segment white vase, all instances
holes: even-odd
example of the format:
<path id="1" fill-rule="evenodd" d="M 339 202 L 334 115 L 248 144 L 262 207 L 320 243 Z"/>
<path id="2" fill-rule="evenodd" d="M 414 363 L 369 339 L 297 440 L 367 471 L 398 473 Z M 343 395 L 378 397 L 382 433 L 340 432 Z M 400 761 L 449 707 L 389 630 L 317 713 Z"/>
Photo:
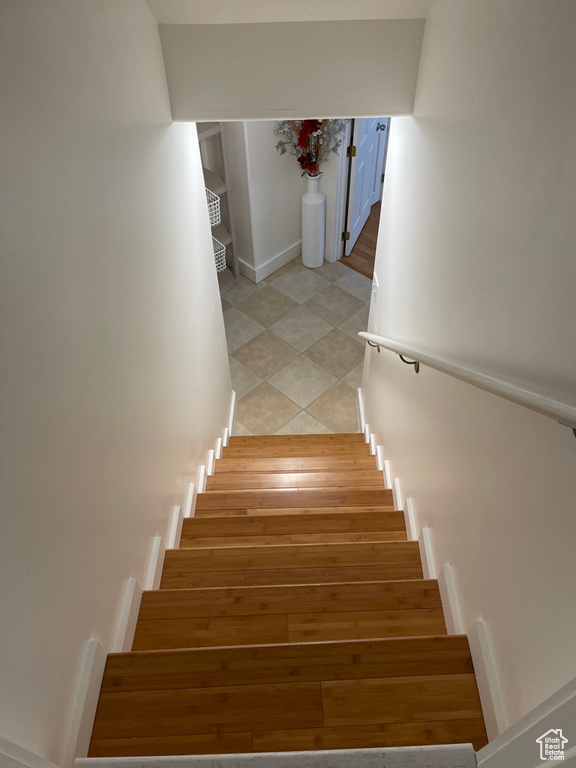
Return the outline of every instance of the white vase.
<path id="1" fill-rule="evenodd" d="M 325 196 L 319 190 L 319 176 L 312 176 L 307 173 L 307 189 L 302 198 L 302 264 L 309 268 L 317 268 L 322 266 L 324 260 L 326 204 Z"/>

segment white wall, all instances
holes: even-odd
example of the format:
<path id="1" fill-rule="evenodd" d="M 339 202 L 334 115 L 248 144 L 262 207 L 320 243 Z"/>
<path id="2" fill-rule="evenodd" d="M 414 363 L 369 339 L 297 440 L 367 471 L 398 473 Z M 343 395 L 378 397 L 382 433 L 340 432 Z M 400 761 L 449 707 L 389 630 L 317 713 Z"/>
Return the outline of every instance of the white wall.
<path id="1" fill-rule="evenodd" d="M 152 536 L 165 534 L 177 478 L 192 474 L 227 421 L 230 387 L 224 332 L 194 125 L 172 124 L 157 25 L 144 0 L 50 0 L 21 0 L 1 4 L 2 215 L 2 352 L 3 356 L 1 450 L 2 470 L 0 724 L 0 735 L 59 764 L 65 751 L 72 697 L 85 640 L 92 637 L 111 647 L 123 581 L 132 575 L 143 583 Z"/>
<path id="2" fill-rule="evenodd" d="M 547 3 L 531 0 L 436 0 L 427 21 L 414 116 L 392 121 L 376 268 L 380 291 L 370 322 L 371 331 L 485 368 L 574 394 L 576 349 L 576 256 L 576 6 L 569 0 Z M 453 563 L 467 631 L 479 617 L 489 622 L 503 687 L 507 720 L 510 725 L 576 675 L 576 616 L 574 599 L 576 535 L 574 520 L 576 443 L 570 429 L 426 368 L 417 376 L 393 354 L 372 352 L 364 381 L 368 422 L 379 437 L 407 496 L 414 498 L 420 525 L 431 526 L 438 564 Z"/>
<path id="3" fill-rule="evenodd" d="M 176 120 L 242 120 L 317 117 L 366 116 L 411 114 L 418 70 L 424 19 L 400 19 L 396 20 L 295 22 L 273 23 L 161 25 L 160 29 L 173 115 Z"/>

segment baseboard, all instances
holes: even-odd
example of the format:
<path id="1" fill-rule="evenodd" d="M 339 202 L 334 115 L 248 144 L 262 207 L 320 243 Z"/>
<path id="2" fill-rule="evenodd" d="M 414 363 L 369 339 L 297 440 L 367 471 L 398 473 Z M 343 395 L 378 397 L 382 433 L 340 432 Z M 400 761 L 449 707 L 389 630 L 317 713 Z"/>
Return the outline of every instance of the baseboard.
<path id="1" fill-rule="evenodd" d="M 210 476 L 214 474 L 215 462 L 215 450 L 211 449 L 207 451 L 206 472 L 207 476 Z"/>
<path id="2" fill-rule="evenodd" d="M 159 589 L 165 553 L 166 550 L 161 536 L 154 536 L 152 541 L 151 549 L 144 588 L 147 590 L 154 590 Z"/>
<path id="3" fill-rule="evenodd" d="M 169 525 L 166 538 L 166 549 L 173 549 L 179 546 L 183 524 L 183 518 L 184 516 L 179 506 L 175 506 L 171 509 Z"/>
<path id="4" fill-rule="evenodd" d="M 70 768 L 77 757 L 87 757 L 106 660 L 106 651 L 97 640 L 90 640 L 86 644 L 78 681 L 69 731 L 68 741 L 63 762 L 63 768 Z"/>
<path id="5" fill-rule="evenodd" d="M 437 571 L 434 554 L 431 535 L 431 529 L 428 527 L 423 527 L 420 531 L 420 535 L 418 538 L 420 555 L 422 563 L 423 575 L 425 579 L 437 579 Z"/>
<path id="6" fill-rule="evenodd" d="M 227 447 L 229 443 L 230 434 L 229 427 L 224 427 L 223 432 L 222 443 L 223 447 Z"/>
<path id="7" fill-rule="evenodd" d="M 195 483 L 191 482 L 187 482 L 185 485 L 182 506 L 183 517 L 189 517 L 193 516 L 194 512 L 195 501 L 196 495 L 196 487 Z"/>
<path id="8" fill-rule="evenodd" d="M 302 253 L 302 241 L 298 240 L 287 248 L 257 267 L 252 266 L 239 258 L 240 273 L 255 283 L 259 283 L 290 262 Z"/>
<path id="9" fill-rule="evenodd" d="M 369 443 L 370 451 L 371 455 L 376 456 L 377 448 L 377 444 L 376 442 L 377 438 L 376 434 L 372 433 L 370 433 L 369 439 Z"/>
<path id="10" fill-rule="evenodd" d="M 448 634 L 463 634 L 465 633 L 459 601 L 456 587 L 453 567 L 449 564 L 445 564 L 440 570 L 437 578 Z"/>
<path id="11" fill-rule="evenodd" d="M 196 487 L 197 493 L 204 493 L 206 488 L 206 482 L 207 476 L 206 465 L 202 464 L 197 467 Z"/>
<path id="12" fill-rule="evenodd" d="M 365 417 L 365 410 L 362 387 L 357 387 L 357 403 L 358 421 L 359 431 L 364 432 L 366 424 Z"/>
<path id="13" fill-rule="evenodd" d="M 223 437 L 217 437 L 215 443 L 215 459 L 217 460 L 221 458 L 222 457 L 223 441 Z"/>
<path id="14" fill-rule="evenodd" d="M 0 765 L 3 768 L 59 768 L 54 763 L 4 738 L 0 738 Z"/>
<path id="15" fill-rule="evenodd" d="M 414 541 L 418 540 L 420 535 L 420 529 L 418 521 L 418 517 L 416 512 L 414 499 L 410 497 L 405 500 L 404 509 L 406 527 L 408 538 Z"/>
<path id="16" fill-rule="evenodd" d="M 387 489 L 392 489 L 393 484 L 392 471 L 391 464 L 389 460 L 385 460 L 384 463 L 385 485 Z"/>
<path id="17" fill-rule="evenodd" d="M 236 415 L 237 396 L 235 390 L 231 390 L 231 396 L 229 410 L 229 414 L 227 427 L 228 433 L 228 437 L 234 434 L 235 421 Z M 225 446 L 228 442 L 226 439 Z"/>
<path id="18" fill-rule="evenodd" d="M 479 620 L 474 623 L 468 635 L 471 654 L 488 737 L 490 741 L 494 739 L 507 728 L 507 721 L 500 682 L 495 663 L 494 655 L 488 627 L 484 620 Z"/>
<path id="19" fill-rule="evenodd" d="M 477 753 L 478 768 L 542 768 L 559 765 L 572 768 L 575 759 L 574 726 L 576 719 L 576 677 L 513 725 L 505 730 Z M 561 729 L 569 740 L 570 749 L 566 752 L 564 761 L 559 763 L 552 761 L 541 762 L 538 746 L 536 740 L 551 728 Z"/>
<path id="20" fill-rule="evenodd" d="M 399 478 L 394 478 L 392 486 L 393 500 L 395 510 L 404 510 L 404 498 L 401 485 L 401 482 Z"/>
<path id="21" fill-rule="evenodd" d="M 131 651 L 142 597 L 142 589 L 135 578 L 130 578 L 126 581 L 117 624 L 116 635 L 116 639 L 109 652 L 126 652 Z"/>

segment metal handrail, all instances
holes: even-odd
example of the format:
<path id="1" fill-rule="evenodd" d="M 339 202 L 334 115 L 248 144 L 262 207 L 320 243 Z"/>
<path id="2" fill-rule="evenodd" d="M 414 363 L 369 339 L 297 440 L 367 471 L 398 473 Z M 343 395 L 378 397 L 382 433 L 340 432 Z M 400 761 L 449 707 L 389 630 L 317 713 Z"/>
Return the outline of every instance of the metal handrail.
<path id="1" fill-rule="evenodd" d="M 534 385 L 519 381 L 507 380 L 471 367 L 467 367 L 447 359 L 430 355 L 414 348 L 377 335 L 365 332 L 359 332 L 359 336 L 365 340 L 369 345 L 378 349 L 384 348 L 399 355 L 405 363 L 413 365 L 417 373 L 421 364 L 439 371 L 536 412 L 554 419 L 564 426 L 571 428 L 576 436 L 576 407 L 560 400 Z M 404 359 L 404 356 L 410 358 L 414 363 Z"/>

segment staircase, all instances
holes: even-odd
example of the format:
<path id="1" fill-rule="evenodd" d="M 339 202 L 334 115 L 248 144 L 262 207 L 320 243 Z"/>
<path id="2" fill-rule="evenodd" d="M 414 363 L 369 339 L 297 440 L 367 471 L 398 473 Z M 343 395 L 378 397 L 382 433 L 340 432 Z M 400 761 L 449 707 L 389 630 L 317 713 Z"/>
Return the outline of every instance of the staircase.
<path id="1" fill-rule="evenodd" d="M 437 582 L 424 579 L 417 542 L 407 540 L 403 512 L 394 510 L 391 496 L 361 434 L 247 437 L 232 437 L 197 503 L 195 517 L 185 520 L 179 549 L 167 551 L 160 590 L 144 592 L 132 652 L 108 655 L 89 752 L 90 757 L 184 755 L 340 750 L 472 743 L 476 750 L 488 743 L 466 636 L 447 635 Z"/>

